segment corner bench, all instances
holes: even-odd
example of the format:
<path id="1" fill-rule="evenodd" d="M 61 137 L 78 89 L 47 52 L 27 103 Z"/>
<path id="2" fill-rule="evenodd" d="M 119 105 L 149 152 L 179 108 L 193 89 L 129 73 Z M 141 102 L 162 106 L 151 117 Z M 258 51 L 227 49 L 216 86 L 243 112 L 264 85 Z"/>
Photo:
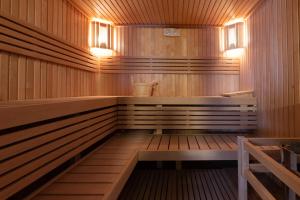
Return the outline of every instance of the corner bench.
<path id="1" fill-rule="evenodd" d="M 128 136 L 117 135 L 110 139 L 81 161 L 73 168 L 68 170 L 62 175 L 47 185 L 50 185 L 37 194 L 33 199 L 38 200 L 71 200 L 82 199 L 80 200 L 91 199 L 95 200 L 102 199 L 117 199 L 117 198 L 126 182 L 132 172 L 138 161 L 138 151 L 145 143 L 147 136 L 140 135 Z"/>
<path id="2" fill-rule="evenodd" d="M 118 129 L 143 129 L 158 130 L 161 134 L 163 129 L 174 130 L 178 129 L 185 130 L 194 129 L 232 131 L 251 130 L 256 129 L 256 102 L 254 98 L 237 98 L 233 99 L 221 97 L 174 97 L 166 98 L 152 97 L 148 98 L 122 97 L 77 97 L 42 100 L 18 101 L 0 103 L 0 199 L 5 199 L 22 195 L 23 191 L 67 162 L 72 162 L 71 167 L 62 175 L 49 182 L 46 189 L 32 194 L 37 194 L 36 199 L 51 199 L 55 196 L 63 196 L 63 199 L 75 199 L 84 196 L 88 199 L 116 199 L 118 195 L 138 160 L 144 160 L 165 159 L 171 155 L 172 159 L 181 160 L 187 159 L 179 152 L 186 151 L 189 159 L 200 160 L 217 159 L 215 155 L 228 154 L 227 159 L 236 159 L 236 150 L 230 146 L 235 146 L 228 139 L 217 136 L 207 136 L 206 143 L 212 147 L 205 150 L 201 145 L 201 141 L 190 136 L 183 140 L 178 139 L 177 150 L 170 145 L 162 145 L 153 148 L 153 140 L 163 144 L 167 137 L 171 140 L 173 136 L 162 135 L 156 140 L 153 135 L 138 135 L 134 137 L 125 136 L 112 137 L 85 158 L 84 151 L 100 143 Z M 208 158 L 206 151 L 214 152 Z M 83 186 L 79 187 L 78 179 L 82 182 Z M 199 151 L 203 152 L 203 156 L 199 158 Z M 194 145 L 198 145 L 198 149 L 194 149 Z M 190 149 L 182 149 L 185 145 Z M 182 140 L 187 142 L 181 144 Z"/>

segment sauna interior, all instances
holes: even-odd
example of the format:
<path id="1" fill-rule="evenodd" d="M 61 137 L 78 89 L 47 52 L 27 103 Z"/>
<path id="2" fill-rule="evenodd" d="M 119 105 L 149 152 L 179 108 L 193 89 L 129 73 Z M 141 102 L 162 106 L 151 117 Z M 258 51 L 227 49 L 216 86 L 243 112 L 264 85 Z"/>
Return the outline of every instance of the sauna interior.
<path id="1" fill-rule="evenodd" d="M 124 200 L 160 199 L 181 200 L 259 200 L 293 200 L 300 199 L 300 174 L 298 169 L 300 147 L 300 0 L 0 0 L 0 199 L 69 200 Z"/>

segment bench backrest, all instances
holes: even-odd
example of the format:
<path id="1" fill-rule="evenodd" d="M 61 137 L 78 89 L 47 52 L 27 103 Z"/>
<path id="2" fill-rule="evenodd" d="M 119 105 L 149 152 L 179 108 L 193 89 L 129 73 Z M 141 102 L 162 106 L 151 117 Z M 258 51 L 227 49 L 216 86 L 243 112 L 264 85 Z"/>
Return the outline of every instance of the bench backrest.
<path id="1" fill-rule="evenodd" d="M 231 130 L 235 131 L 248 130 L 252 130 L 256 129 L 257 120 L 256 119 L 256 99 L 252 97 L 242 98 L 203 97 L 199 98 L 190 97 L 176 97 L 172 98 L 154 97 L 149 98 L 147 97 L 121 97 L 118 101 L 118 118 L 119 128 L 128 129 L 191 129 L 214 130 Z"/>

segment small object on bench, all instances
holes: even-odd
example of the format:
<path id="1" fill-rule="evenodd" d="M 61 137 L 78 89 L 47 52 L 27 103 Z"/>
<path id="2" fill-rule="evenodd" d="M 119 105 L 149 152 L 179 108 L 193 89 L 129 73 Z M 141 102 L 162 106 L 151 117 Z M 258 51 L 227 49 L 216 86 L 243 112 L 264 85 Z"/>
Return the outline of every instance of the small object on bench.
<path id="1" fill-rule="evenodd" d="M 134 83 L 132 80 L 133 86 L 133 96 L 146 97 L 153 96 L 154 85 L 155 87 L 158 83 L 154 81 L 150 83 Z"/>
<path id="2" fill-rule="evenodd" d="M 233 92 L 223 93 L 222 96 L 227 97 L 253 97 L 254 95 L 254 91 L 252 90 L 249 90 L 245 91 L 239 91 Z"/>

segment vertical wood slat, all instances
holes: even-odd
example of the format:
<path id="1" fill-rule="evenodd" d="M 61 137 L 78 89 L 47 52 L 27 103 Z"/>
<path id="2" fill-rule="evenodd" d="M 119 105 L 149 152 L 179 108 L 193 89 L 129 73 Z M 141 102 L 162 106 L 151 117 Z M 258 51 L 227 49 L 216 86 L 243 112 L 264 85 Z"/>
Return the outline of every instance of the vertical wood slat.
<path id="1" fill-rule="evenodd" d="M 145 25 L 153 25 L 196 26 L 200 24 L 210 26 L 220 26 L 232 19 L 233 15 L 236 18 L 245 18 L 261 0 L 251 0 L 253 1 L 241 0 L 237 1 L 231 0 L 214 0 L 208 1 L 204 0 L 168 1 L 142 0 L 129 2 L 125 0 L 114 0 L 108 1 L 88 0 L 79 3 L 75 0 L 71 0 L 88 14 L 93 15 L 97 14 L 106 19 L 111 21 L 115 24 L 128 25 L 128 24 L 133 25 L 140 24 Z"/>
<path id="2" fill-rule="evenodd" d="M 288 137 L 295 137 L 300 135 L 295 129 L 297 125 L 295 118 L 297 110 L 296 105 L 300 103 L 300 92 L 299 94 L 300 77 L 299 73 L 300 67 L 300 46 L 299 42 L 300 36 L 299 24 L 300 10 L 300 4 L 298 0 L 268 0 L 261 4 L 252 14 L 248 19 L 246 24 L 249 34 L 249 41 L 248 48 L 241 62 L 241 90 L 254 88 L 258 99 L 258 110 L 260 121 L 258 126 L 261 135 L 265 136 Z"/>
<path id="3" fill-rule="evenodd" d="M 1 83 L 0 94 L 0 101 L 16 100 L 45 98 L 66 97 L 75 96 L 73 91 L 77 91 L 76 96 L 91 96 L 95 94 L 93 88 L 94 82 L 86 80 L 94 80 L 95 73 L 87 72 L 82 73 L 82 79 L 76 79 L 74 73 L 75 69 L 62 65 L 58 66 L 52 63 L 42 61 L 35 59 L 1 51 L 0 78 Z M 66 0 L 61 1 L 43 0 L 39 1 L 35 0 L 24 0 L 20 1 L 12 0 L 7 0 L 2 2 L 1 11 L 8 15 L 15 17 L 39 28 L 42 30 L 55 35 L 60 39 L 70 42 L 72 37 L 67 37 L 67 32 L 81 31 L 86 30 L 85 33 L 88 34 L 88 23 L 84 23 L 79 29 L 70 31 L 71 27 L 66 25 L 75 22 L 80 24 L 83 20 L 87 22 L 88 20 L 86 16 L 81 14 L 81 11 L 77 10 Z M 78 34 L 75 46 L 87 49 L 88 45 L 88 38 Z M 73 80 L 79 84 L 75 85 L 68 85 L 64 80 Z M 67 15 L 71 10 L 80 17 L 71 16 L 67 19 Z"/>
<path id="4" fill-rule="evenodd" d="M 135 27 L 119 26 L 114 29 L 116 37 L 115 52 L 115 56 L 144 57 L 162 57 L 175 59 L 179 57 L 184 57 L 211 58 L 222 57 L 221 44 L 214 41 L 219 40 L 220 32 L 220 28 L 209 28 L 208 34 L 206 28 L 188 29 L 180 29 L 181 33 L 181 37 L 165 37 L 163 34 L 163 28 L 153 28 Z M 219 95 L 225 92 L 235 91 L 239 90 L 239 74 L 184 74 L 172 74 L 172 72 L 165 74 L 158 72 L 151 74 L 146 73 L 112 74 L 100 74 L 97 81 L 98 83 L 97 95 L 132 95 L 132 82 L 149 82 L 154 81 L 159 82 L 158 86 L 154 91 L 154 96 L 204 96 Z M 151 43 L 144 43 L 149 40 Z M 117 86 L 122 84 L 122 88 Z M 110 82 L 115 84 L 106 84 Z M 209 47 L 213 45 L 213 49 Z"/>

